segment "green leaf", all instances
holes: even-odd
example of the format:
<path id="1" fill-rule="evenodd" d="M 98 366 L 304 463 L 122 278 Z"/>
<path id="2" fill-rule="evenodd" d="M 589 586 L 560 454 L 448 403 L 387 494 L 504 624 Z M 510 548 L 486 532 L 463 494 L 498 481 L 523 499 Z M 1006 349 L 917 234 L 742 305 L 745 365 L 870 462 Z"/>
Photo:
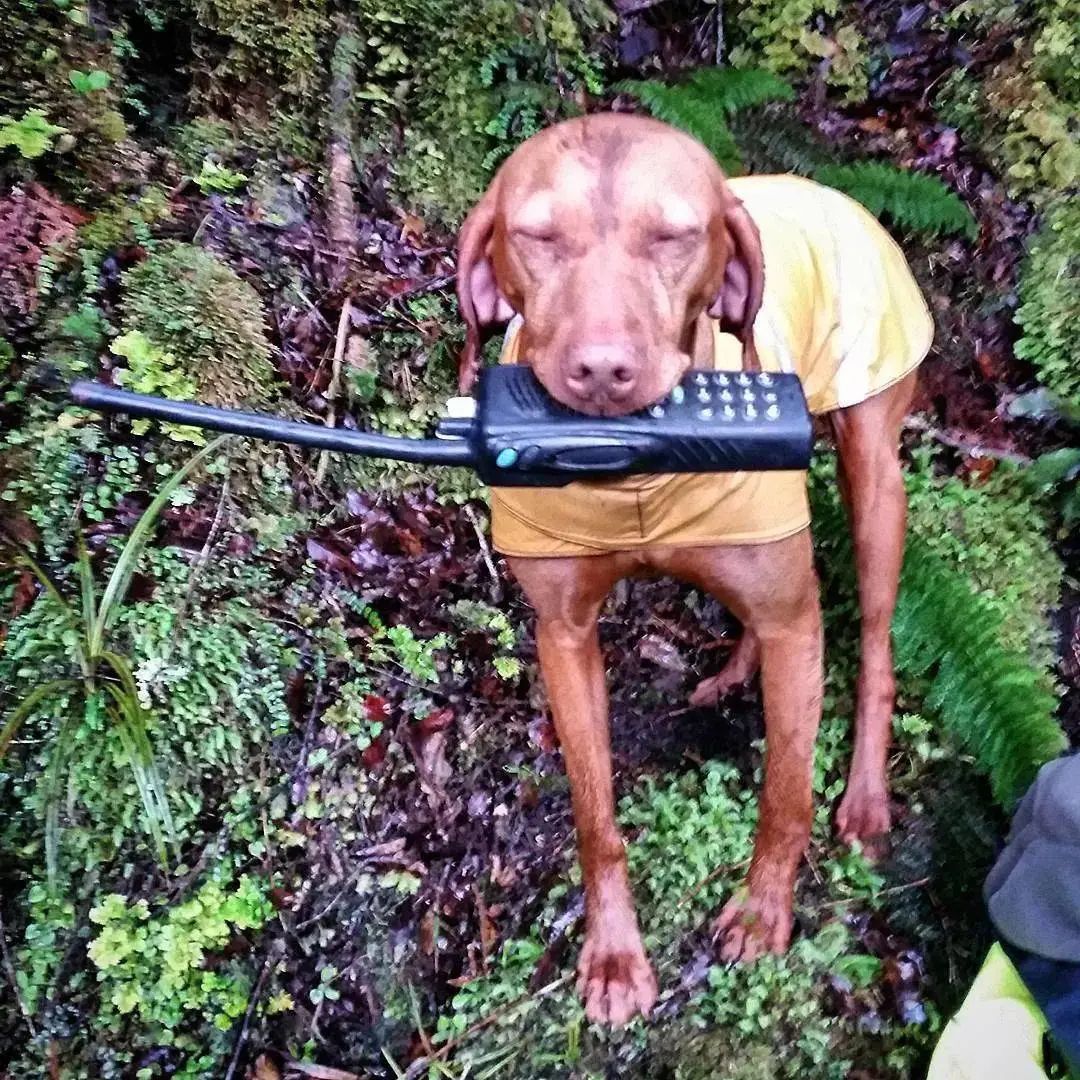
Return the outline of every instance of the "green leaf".
<path id="1" fill-rule="evenodd" d="M 935 177 L 900 169 L 886 163 L 874 161 L 843 165 L 827 165 L 819 168 L 812 174 L 819 182 L 843 192 L 858 201 L 877 217 L 890 217 L 898 226 L 935 235 L 959 233 L 972 237 L 978 234 L 974 216 L 960 198 Z"/>
<path id="2" fill-rule="evenodd" d="M 110 75 L 105 71 L 96 69 L 89 72 L 84 72 L 78 69 L 72 69 L 69 73 L 69 81 L 78 94 L 85 95 L 106 89 L 110 83 Z"/>
<path id="3" fill-rule="evenodd" d="M 36 159 L 53 148 L 54 140 L 69 133 L 66 128 L 52 124 L 47 121 L 43 112 L 35 109 L 27 111 L 19 121 L 5 115 L 0 116 L 0 148 L 13 145 L 21 157 L 29 160 Z"/>
<path id="4" fill-rule="evenodd" d="M 167 480 L 140 518 L 124 546 L 102 597 L 89 643 L 90 656 L 100 655 L 106 631 L 111 627 L 118 615 L 139 558 L 160 513 L 173 493 L 190 473 L 224 444 L 232 436 L 221 436 L 196 454 Z"/>
<path id="5" fill-rule="evenodd" d="M 75 680 L 68 678 L 64 678 L 50 681 L 35 688 L 12 713 L 0 731 L 0 760 L 2 760 L 11 742 L 21 726 L 32 713 L 35 707 L 44 699 L 61 687 L 75 684 Z"/>

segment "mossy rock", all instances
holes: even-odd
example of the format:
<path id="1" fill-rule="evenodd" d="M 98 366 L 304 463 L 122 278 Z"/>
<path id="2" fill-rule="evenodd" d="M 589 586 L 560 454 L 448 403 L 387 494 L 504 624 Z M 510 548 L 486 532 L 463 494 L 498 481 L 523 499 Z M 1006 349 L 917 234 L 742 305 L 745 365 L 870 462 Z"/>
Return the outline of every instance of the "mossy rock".
<path id="1" fill-rule="evenodd" d="M 138 331 L 176 357 L 184 374 L 195 381 L 200 402 L 227 407 L 271 408 L 277 403 L 278 389 L 271 348 L 265 336 L 265 319 L 261 301 L 255 289 L 209 251 L 187 244 L 172 244 L 161 249 L 124 275 L 123 324 L 125 331 Z"/>

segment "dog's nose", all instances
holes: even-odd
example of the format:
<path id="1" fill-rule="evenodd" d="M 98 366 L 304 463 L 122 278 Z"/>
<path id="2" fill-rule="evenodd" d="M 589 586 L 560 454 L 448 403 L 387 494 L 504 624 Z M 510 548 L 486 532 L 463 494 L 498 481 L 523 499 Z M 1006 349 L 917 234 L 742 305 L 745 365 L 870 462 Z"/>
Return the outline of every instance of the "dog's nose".
<path id="1" fill-rule="evenodd" d="M 636 358 L 625 346 L 596 344 L 576 346 L 569 355 L 564 370 L 568 387 L 574 394 L 583 399 L 603 397 L 617 401 L 626 398 L 634 388 L 640 366 Z"/>

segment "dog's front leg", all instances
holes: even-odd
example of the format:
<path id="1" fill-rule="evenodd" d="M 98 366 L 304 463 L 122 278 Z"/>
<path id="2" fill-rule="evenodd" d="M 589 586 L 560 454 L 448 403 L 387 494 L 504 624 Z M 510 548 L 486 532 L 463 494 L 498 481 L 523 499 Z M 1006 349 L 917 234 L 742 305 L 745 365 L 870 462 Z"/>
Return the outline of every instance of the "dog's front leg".
<path id="1" fill-rule="evenodd" d="M 745 883 L 714 923 L 724 961 L 751 960 L 766 952 L 782 953 L 788 946 L 793 924 L 793 894 L 797 871 L 809 839 L 812 822 L 812 769 L 814 744 L 820 721 L 823 682 L 821 618 L 809 530 L 786 539 L 754 546 L 705 548 L 674 552 L 667 565 L 673 574 L 707 589 L 733 611 L 760 643 L 766 739 L 765 776 L 759 803 L 759 822 L 750 866 Z"/>
<path id="2" fill-rule="evenodd" d="M 511 568 L 537 612 L 537 643 L 540 663 L 569 778 L 586 898 L 586 936 L 578 967 L 578 986 L 591 1021 L 622 1025 L 638 1012 L 646 1015 L 656 1000 L 657 985 L 642 945 L 628 879 L 625 848 L 616 825 L 609 739 L 607 690 L 596 620 L 604 597 L 621 574 L 616 557 L 600 556 L 583 559 L 510 559 Z"/>

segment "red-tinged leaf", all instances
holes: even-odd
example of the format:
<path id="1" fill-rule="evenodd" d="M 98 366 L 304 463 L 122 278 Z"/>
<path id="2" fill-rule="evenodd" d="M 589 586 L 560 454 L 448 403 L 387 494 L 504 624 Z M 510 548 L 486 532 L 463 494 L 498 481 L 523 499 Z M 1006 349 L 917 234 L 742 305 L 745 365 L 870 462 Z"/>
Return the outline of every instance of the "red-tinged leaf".
<path id="1" fill-rule="evenodd" d="M 876 134 L 883 134 L 891 131 L 891 126 L 888 120 L 879 116 L 865 117 L 858 122 L 857 127 L 863 131 Z"/>
<path id="2" fill-rule="evenodd" d="M 498 938 L 498 931 L 492 919 L 484 897 L 480 890 L 476 888 L 475 895 L 476 895 L 482 958 L 485 969 L 489 958 L 495 948 Z"/>
<path id="3" fill-rule="evenodd" d="M 275 886 L 269 892 L 269 899 L 276 910 L 292 910 L 296 897 L 292 891 L 280 886 Z"/>
<path id="4" fill-rule="evenodd" d="M 401 212 L 402 224 L 400 239 L 403 241 L 408 242 L 414 239 L 418 239 L 422 238 L 426 229 L 426 224 L 423 219 L 413 214 L 406 212 Z"/>
<path id="5" fill-rule="evenodd" d="M 371 770 L 377 769 L 386 758 L 388 746 L 388 738 L 384 733 L 361 752 L 361 760 L 365 767 Z"/>
<path id="6" fill-rule="evenodd" d="M 402 529 L 397 529 L 396 534 L 402 551 L 407 555 L 413 557 L 417 557 L 423 554 L 425 549 L 424 545 L 420 538 L 414 533 L 410 531 Z"/>
<path id="7" fill-rule="evenodd" d="M 38 593 L 36 579 L 30 570 L 23 570 L 16 585 L 12 603 L 12 617 L 16 616 L 28 608 Z"/>
<path id="8" fill-rule="evenodd" d="M 530 741 L 545 753 L 551 753 L 559 746 L 556 730 L 552 722 L 546 718 L 541 718 L 530 724 L 528 730 Z"/>
<path id="9" fill-rule="evenodd" d="M 421 734 L 428 735 L 445 730 L 451 725 L 454 719 L 453 709 L 443 708 L 429 713 L 417 723 L 417 728 Z"/>
<path id="10" fill-rule="evenodd" d="M 975 362 L 983 377 L 989 381 L 998 381 L 1004 376 L 1004 366 L 1000 359 L 985 350 L 980 350 L 976 356 Z"/>
<path id="11" fill-rule="evenodd" d="M 453 720 L 453 712 L 449 709 L 441 709 L 433 712 L 409 728 L 407 738 L 408 745 L 412 753 L 422 788 L 428 796 L 434 809 L 446 802 L 446 785 L 452 771 L 445 754 L 447 730 Z"/>
<path id="12" fill-rule="evenodd" d="M 390 710 L 389 705 L 385 698 L 374 694 L 370 694 L 365 697 L 363 704 L 365 715 L 368 720 L 374 722 L 385 722 L 388 718 L 390 714 Z"/>
<path id="13" fill-rule="evenodd" d="M 998 462 L 993 458 L 983 456 L 981 457 L 967 457 L 964 462 L 963 471 L 972 479 L 972 486 L 978 486 L 985 483 L 995 470 Z"/>
<path id="14" fill-rule="evenodd" d="M 246 1074 L 247 1080 L 281 1080 L 281 1074 L 274 1062 L 266 1055 L 262 1054 L 256 1060 Z"/>

